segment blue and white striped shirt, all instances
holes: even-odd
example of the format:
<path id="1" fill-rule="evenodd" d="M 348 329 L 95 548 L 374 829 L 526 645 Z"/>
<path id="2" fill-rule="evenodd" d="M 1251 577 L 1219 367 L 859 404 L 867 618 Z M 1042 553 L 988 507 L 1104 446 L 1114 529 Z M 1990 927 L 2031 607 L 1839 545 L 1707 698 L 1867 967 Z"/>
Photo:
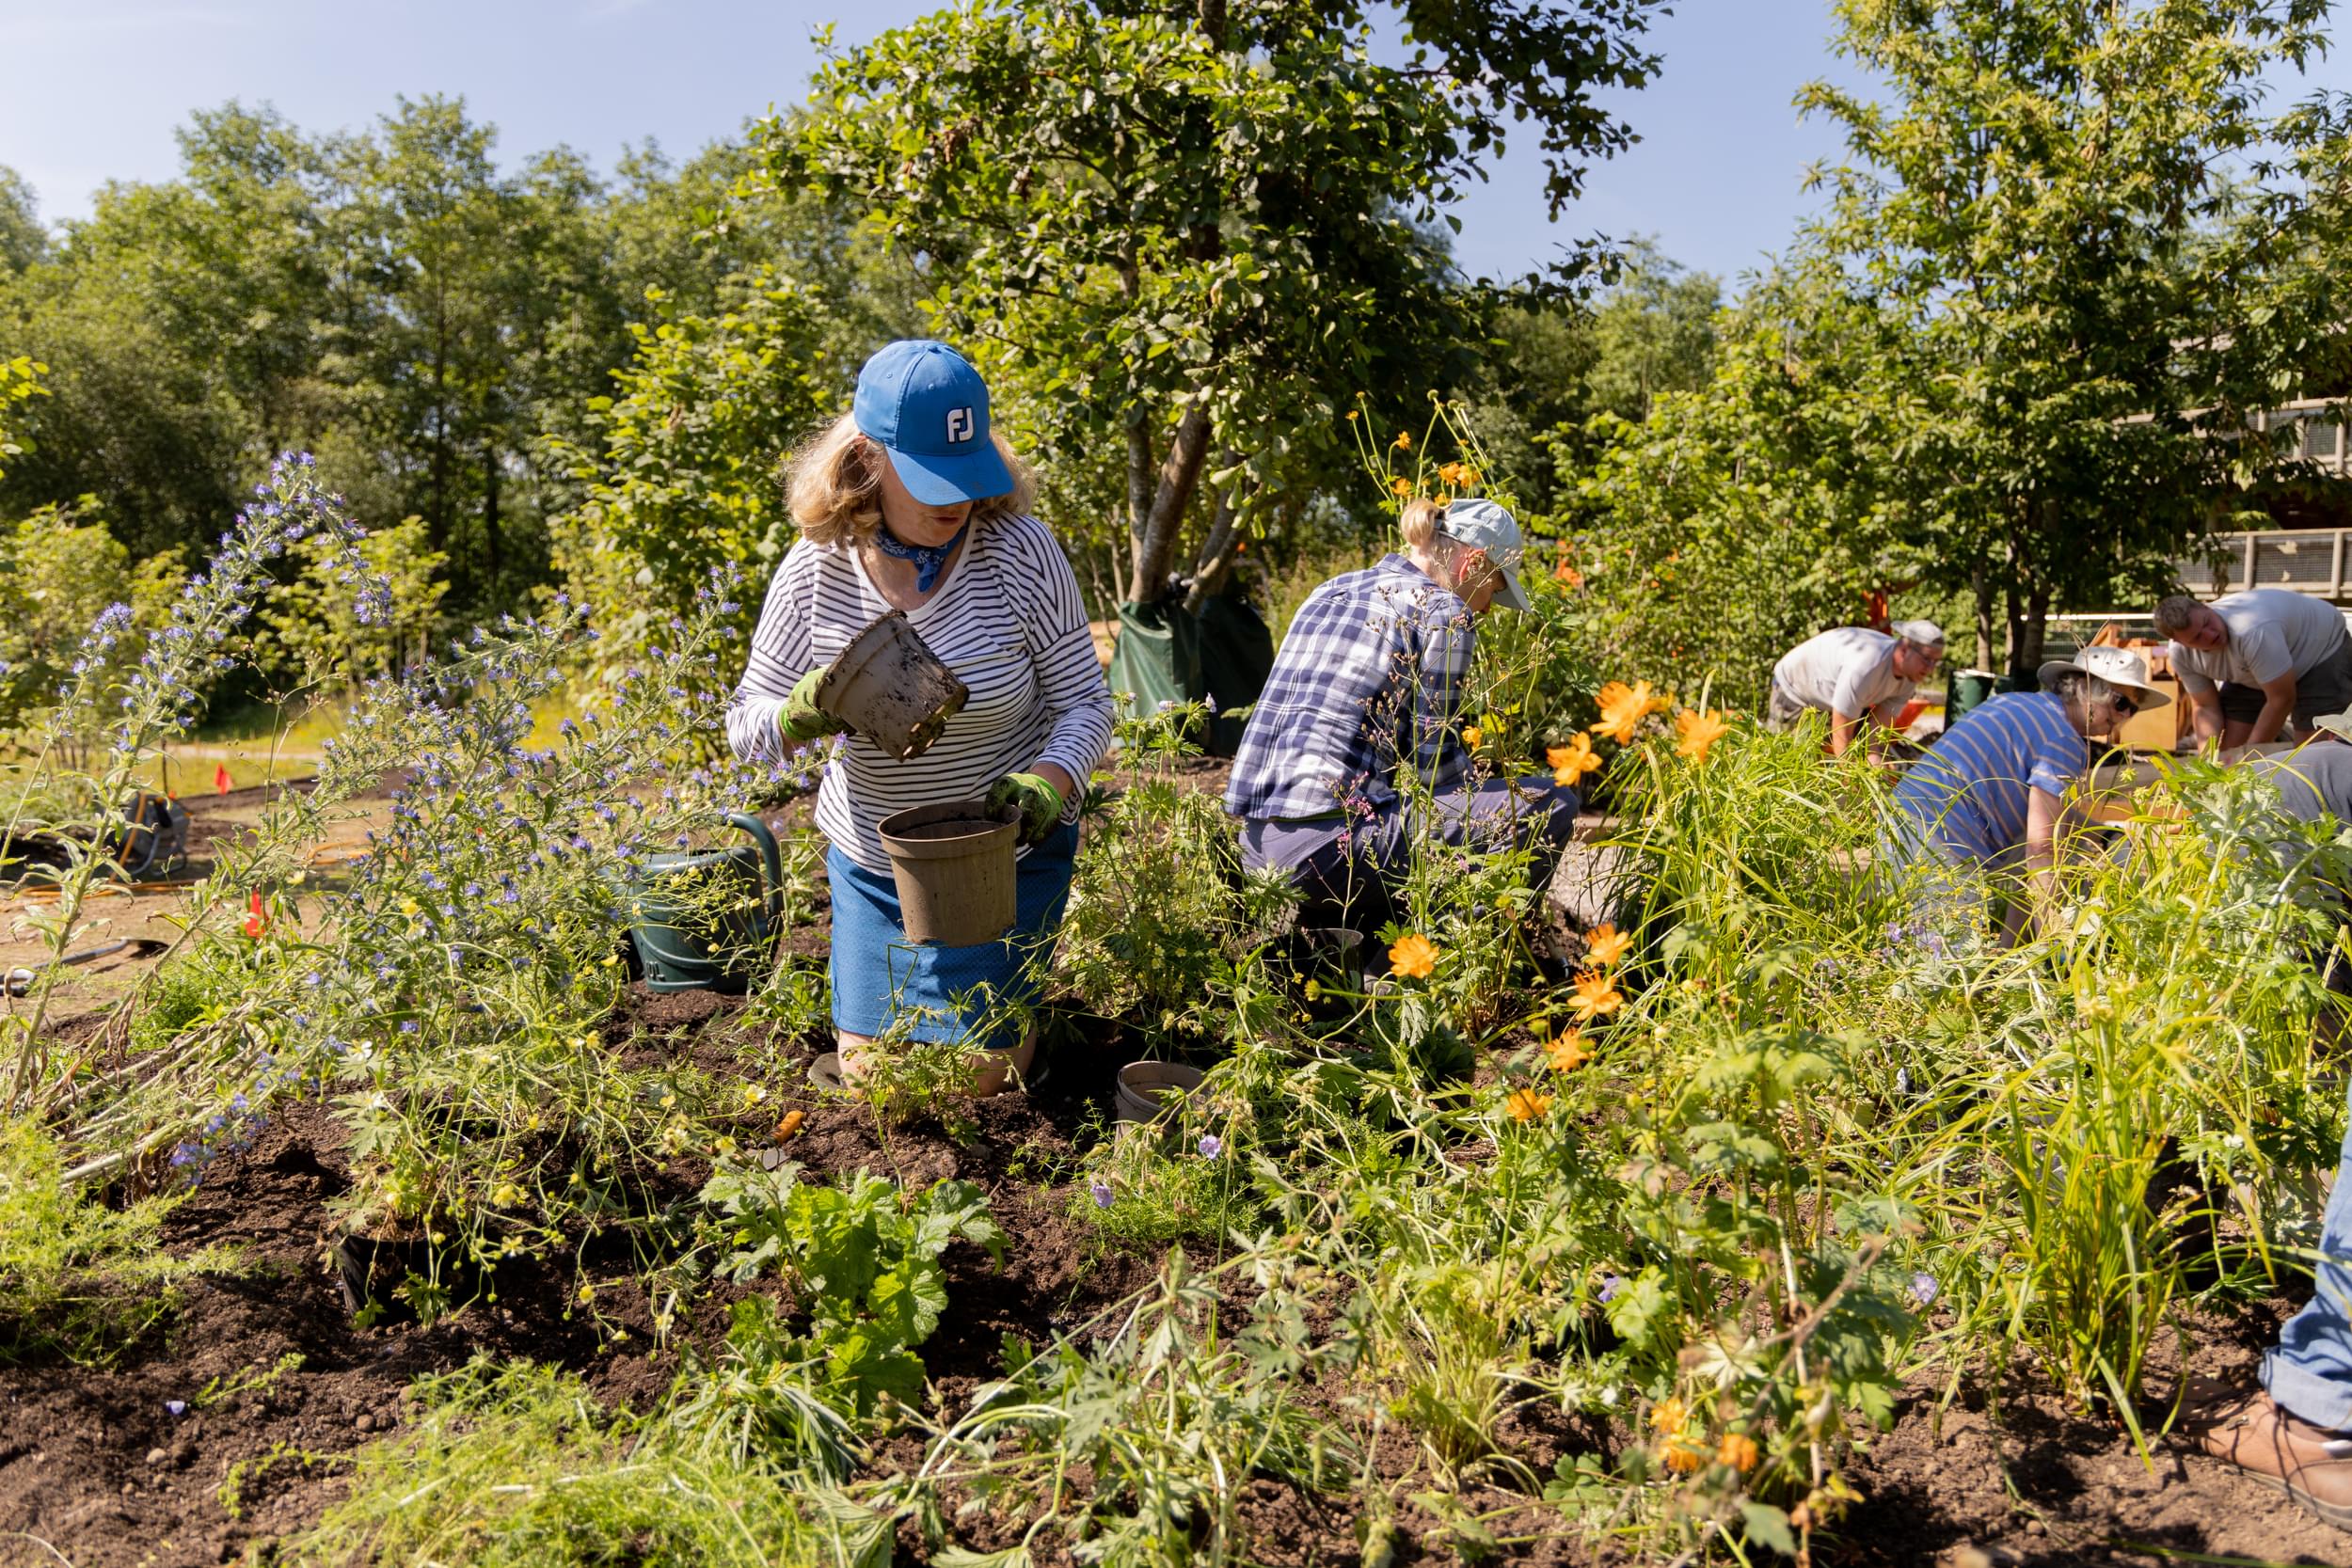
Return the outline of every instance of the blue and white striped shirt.
<path id="1" fill-rule="evenodd" d="M 2084 737 L 2068 722 L 2061 699 L 2045 691 L 1998 695 L 1963 719 L 1912 767 L 1896 791 L 1896 804 L 1953 857 L 1987 863 L 2025 844 L 2030 792 L 2034 787 L 2060 796 L 2086 771 L 2090 757 Z"/>
<path id="2" fill-rule="evenodd" d="M 1392 552 L 1369 568 L 1334 578 L 1316 588 L 1297 610 L 1238 747 L 1224 806 L 1229 814 L 1246 818 L 1303 818 L 1392 801 L 1399 762 L 1409 759 L 1433 790 L 1443 791 L 1458 784 L 1468 760 L 1453 731 L 1454 711 L 1475 648 L 1474 618 L 1464 600 Z"/>

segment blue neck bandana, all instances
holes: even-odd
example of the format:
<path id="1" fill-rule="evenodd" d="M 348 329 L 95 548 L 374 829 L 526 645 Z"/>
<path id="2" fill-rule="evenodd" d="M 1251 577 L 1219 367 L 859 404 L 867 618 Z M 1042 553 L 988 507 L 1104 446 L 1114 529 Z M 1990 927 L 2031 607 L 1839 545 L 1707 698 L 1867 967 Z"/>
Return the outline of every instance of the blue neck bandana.
<path id="1" fill-rule="evenodd" d="M 918 593 L 928 594 L 932 588 L 945 562 L 970 527 L 968 521 L 948 542 L 937 546 L 923 546 L 907 544 L 896 537 L 885 523 L 876 529 L 875 541 L 883 553 L 894 558 L 914 562 L 916 569 L 916 585 Z"/>

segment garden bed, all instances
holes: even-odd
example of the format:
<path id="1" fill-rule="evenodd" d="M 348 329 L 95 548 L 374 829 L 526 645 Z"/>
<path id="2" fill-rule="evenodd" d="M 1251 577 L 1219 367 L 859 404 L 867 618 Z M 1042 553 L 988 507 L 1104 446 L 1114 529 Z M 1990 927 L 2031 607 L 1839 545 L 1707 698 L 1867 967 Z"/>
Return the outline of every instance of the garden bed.
<path id="1" fill-rule="evenodd" d="M 578 1287 L 568 1270 L 501 1270 L 498 1306 L 478 1301 L 435 1323 L 355 1328 L 324 1257 L 323 1207 L 346 1182 L 342 1130 L 314 1104 L 286 1108 L 248 1148 L 218 1160 L 167 1225 L 174 1251 L 228 1242 L 243 1250 L 246 1267 L 194 1282 L 183 1314 L 100 1368 L 40 1364 L 0 1369 L 0 1565 L 56 1560 L 24 1541 L 35 1536 L 80 1568 L 223 1563 L 313 1523 L 343 1489 L 339 1458 L 401 1424 L 408 1383 L 483 1355 L 573 1368 L 604 1401 L 643 1406 L 660 1399 L 690 1346 L 707 1347 L 725 1328 L 724 1291 L 704 1301 L 673 1344 L 659 1350 L 627 1256 L 584 1270 L 598 1291 L 602 1329 L 569 1306 Z M 1851 1476 L 1867 1499 L 1816 1548 L 1822 1565 L 1982 1561 L 1951 1553 L 1982 1547 L 1995 1563 L 2155 1562 L 2163 1551 L 2320 1563 L 2344 1561 L 2344 1538 L 2270 1492 L 2163 1442 L 2144 1466 L 2127 1434 L 2019 1380 L 1994 1418 L 1975 1379 L 1939 1414 L 1940 1386 L 1912 1386 L 1891 1432 L 1872 1439 Z M 785 1150 L 818 1173 L 886 1170 L 911 1188 L 952 1177 L 979 1183 L 1010 1242 L 1002 1270 L 968 1245 L 948 1255 L 951 1310 L 921 1353 L 942 1411 L 952 1413 L 998 1372 L 1006 1335 L 1041 1341 L 1151 1282 L 1157 1257 L 1109 1248 L 1070 1218 L 1067 1167 L 1090 1123 L 1107 1116 L 1117 1041 L 1094 1058 L 1065 1051 L 1046 1092 L 978 1101 L 960 1139 L 920 1122 L 880 1132 L 870 1108 L 778 1082 L 775 1105 L 805 1112 Z M 1347 1501 L 1261 1478 L 1244 1503 L 1255 1560 L 1280 1565 L 1358 1561 L 1361 1548 Z M 734 1061 L 740 1003 L 698 992 L 650 996 L 638 988 L 608 1027 L 605 1048 L 620 1057 L 687 1053 L 715 1066 Z M 1542 1474 L 1564 1453 L 1613 1450 L 1627 1434 L 1536 1410 L 1518 1413 L 1503 1432 L 1513 1453 Z M 2242 1381 L 2289 1303 L 2280 1300 L 2236 1323 L 2211 1322 L 2190 1370 Z M 1500 1534 L 1537 1525 L 1525 1497 L 1482 1486 L 1463 1497 Z M 1507 1560 L 1584 1563 L 1620 1560 L 1572 1539 L 1508 1548 Z M 1421 1460 L 1414 1444 L 1393 1430 L 1374 1459 L 1386 1479 L 1408 1477 Z M 879 1450 L 885 1461 L 919 1464 L 921 1448 L 896 1442 Z M 682 1160 L 669 1177 L 689 1191 L 708 1166 Z M 1408 1509 L 1401 1521 L 1408 1544 L 1436 1522 Z"/>

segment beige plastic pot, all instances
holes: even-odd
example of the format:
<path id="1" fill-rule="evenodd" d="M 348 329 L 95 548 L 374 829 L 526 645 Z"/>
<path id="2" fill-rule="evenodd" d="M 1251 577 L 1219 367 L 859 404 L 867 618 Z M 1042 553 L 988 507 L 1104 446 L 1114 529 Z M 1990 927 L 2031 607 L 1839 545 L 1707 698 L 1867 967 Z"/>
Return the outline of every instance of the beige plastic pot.
<path id="1" fill-rule="evenodd" d="M 968 699 L 968 689 L 936 657 L 899 610 L 891 610 L 862 630 L 827 667 L 815 694 L 818 705 L 896 759 L 909 760 L 928 749 Z"/>
<path id="2" fill-rule="evenodd" d="M 1132 1063 L 1119 1069 L 1114 1104 L 1119 1121 L 1126 1123 L 1142 1123 L 1153 1121 L 1204 1082 L 1202 1071 L 1181 1064 L 1148 1060 Z"/>
<path id="3" fill-rule="evenodd" d="M 1019 816 L 1013 807 L 993 816 L 981 801 L 912 807 L 881 819 L 877 830 L 892 863 L 904 930 L 911 941 L 951 946 L 970 945 L 1000 938 L 1013 924 L 1017 914 L 1016 854 Z"/>

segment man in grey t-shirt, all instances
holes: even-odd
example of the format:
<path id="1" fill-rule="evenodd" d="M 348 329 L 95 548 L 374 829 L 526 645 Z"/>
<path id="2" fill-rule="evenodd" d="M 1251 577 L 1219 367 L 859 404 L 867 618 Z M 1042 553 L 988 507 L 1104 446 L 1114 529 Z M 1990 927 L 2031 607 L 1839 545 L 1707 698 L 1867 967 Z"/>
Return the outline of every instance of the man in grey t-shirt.
<path id="1" fill-rule="evenodd" d="M 1807 710 L 1822 710 L 1830 719 L 1829 752 L 1841 756 L 1854 741 L 1866 719 L 1890 728 L 1919 682 L 1934 671 L 1946 646 L 1944 633 L 1931 622 L 1912 621 L 1894 624 L 1892 635 L 1859 626 L 1838 627 L 1819 634 L 1787 653 L 1773 669 L 1768 721 L 1773 729 L 1789 729 Z"/>
<path id="2" fill-rule="evenodd" d="M 2324 601 L 2285 589 L 2258 589 L 2221 597 L 2208 605 L 2187 595 L 2168 596 L 2154 609 L 2156 630 L 2170 640 L 2168 657 L 2193 706 L 2192 723 L 2200 742 L 2218 736 L 2225 749 L 2270 742 L 2291 729 L 2298 737 L 2311 735 L 2315 718 L 2352 706 L 2352 648 L 2342 612 Z"/>

